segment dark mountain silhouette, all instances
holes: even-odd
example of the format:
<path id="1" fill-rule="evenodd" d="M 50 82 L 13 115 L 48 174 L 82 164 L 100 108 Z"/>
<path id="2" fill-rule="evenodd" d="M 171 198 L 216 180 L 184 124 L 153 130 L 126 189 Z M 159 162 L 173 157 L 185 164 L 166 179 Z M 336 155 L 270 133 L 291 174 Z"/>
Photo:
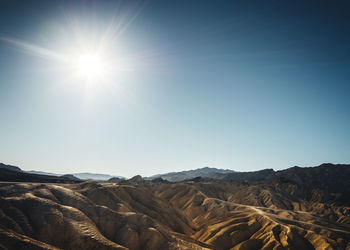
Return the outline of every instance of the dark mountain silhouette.
<path id="1" fill-rule="evenodd" d="M 185 171 L 177 172 L 172 172 L 164 174 L 160 174 L 145 178 L 146 179 L 151 179 L 161 178 L 168 181 L 173 182 L 177 182 L 182 181 L 187 179 L 191 179 L 197 177 L 202 177 L 219 178 L 223 178 L 224 175 L 230 173 L 234 173 L 234 171 L 233 170 L 204 167 L 205 168 L 200 168 L 198 169 Z"/>
<path id="2" fill-rule="evenodd" d="M 81 182 L 81 180 L 72 176 L 51 176 L 49 175 L 31 174 L 23 171 L 18 167 L 2 164 L 0 166 L 0 181 L 13 182 L 29 182 L 50 183 L 76 183 Z"/>
<path id="3" fill-rule="evenodd" d="M 74 173 L 70 174 L 82 180 L 90 180 L 105 181 L 115 177 L 117 178 L 124 179 L 126 178 L 119 176 L 114 176 L 106 174 L 96 173 L 90 173 L 86 172 L 84 173 Z M 33 170 L 29 171 L 25 171 L 32 174 L 50 175 L 53 176 L 62 176 L 62 174 L 51 173 L 40 171 Z"/>
<path id="4" fill-rule="evenodd" d="M 22 171 L 19 167 L 10 165 L 5 165 L 7 164 L 0 163 L 0 169 L 5 169 L 18 172 L 22 172 Z"/>

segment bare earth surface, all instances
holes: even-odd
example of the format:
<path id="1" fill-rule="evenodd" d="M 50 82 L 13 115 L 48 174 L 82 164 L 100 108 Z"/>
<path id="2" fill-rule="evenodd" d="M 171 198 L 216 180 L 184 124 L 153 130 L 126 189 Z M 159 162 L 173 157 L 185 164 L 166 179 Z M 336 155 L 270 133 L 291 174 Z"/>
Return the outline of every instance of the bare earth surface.
<path id="1" fill-rule="evenodd" d="M 0 183 L 0 249 L 215 249 L 350 249 L 350 209 L 349 205 L 336 199 L 324 199 L 328 194 L 319 189 L 306 189 L 296 183 L 276 181 L 258 183 L 226 182 L 210 180 L 188 181 L 177 183 L 153 183 L 140 180 L 139 182 L 122 183 L 106 183 L 86 182 L 75 184 Z M 331 194 L 336 198 L 341 194 Z"/>

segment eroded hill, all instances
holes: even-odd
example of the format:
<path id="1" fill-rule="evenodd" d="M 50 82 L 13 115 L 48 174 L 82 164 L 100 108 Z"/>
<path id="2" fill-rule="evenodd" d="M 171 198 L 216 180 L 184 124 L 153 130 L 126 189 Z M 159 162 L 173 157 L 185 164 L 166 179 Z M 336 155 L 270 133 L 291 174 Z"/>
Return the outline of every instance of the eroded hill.
<path id="1" fill-rule="evenodd" d="M 306 168 L 307 174 L 301 173 L 299 169 L 291 169 L 288 174 L 274 179 L 258 182 L 236 181 L 227 181 L 197 178 L 191 181 L 175 183 L 143 181 L 141 177 L 119 183 L 84 182 L 74 184 L 0 183 L 0 247 L 7 249 L 183 249 L 350 249 L 350 210 L 347 193 L 346 170 L 340 168 L 328 169 L 324 166 L 313 174 Z M 308 181 L 308 175 L 313 175 L 314 181 Z"/>

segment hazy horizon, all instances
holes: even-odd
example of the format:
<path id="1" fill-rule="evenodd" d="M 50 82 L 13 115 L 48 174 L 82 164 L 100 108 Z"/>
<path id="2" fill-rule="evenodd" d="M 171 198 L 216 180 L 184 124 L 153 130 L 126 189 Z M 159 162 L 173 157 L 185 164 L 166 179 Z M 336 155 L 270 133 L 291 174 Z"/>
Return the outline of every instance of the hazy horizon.
<path id="1" fill-rule="evenodd" d="M 139 174 L 143 176 L 201 168 L 205 166 L 238 171 L 251 171 L 269 168 L 276 170 L 297 166 L 315 166 L 324 163 L 350 163 L 349 69 L 350 61 L 350 29 L 349 2 L 340 1 L 335 4 L 325 1 L 309 2 L 299 1 L 287 2 L 269 1 L 249 3 L 242 1 L 150 1 L 0 1 L 0 162 L 18 166 L 23 169 L 65 174 L 83 172 L 99 173 L 130 177 Z"/>
<path id="2" fill-rule="evenodd" d="M 277 169 L 271 168 L 261 168 L 257 167 L 252 170 L 246 170 L 240 171 L 233 169 L 228 168 L 226 169 L 213 167 L 209 166 L 205 166 L 196 168 L 184 168 L 182 169 L 180 168 L 176 170 L 172 171 L 163 172 L 159 172 L 147 175 L 140 175 L 143 177 L 151 177 L 159 175 L 182 172 L 197 170 L 207 168 L 214 168 L 220 170 L 231 170 L 238 173 L 241 172 L 253 172 L 262 170 L 271 169 L 277 172 L 278 171 L 282 171 L 291 168 L 295 167 L 306 168 L 311 168 L 320 166 L 324 164 L 339 165 L 350 165 L 349 163 L 335 163 L 326 162 L 315 165 L 310 165 L 301 166 L 295 165 Z M 116 177 L 122 177 L 128 179 L 141 174 L 135 173 L 134 174 L 127 176 L 120 175 L 117 173 L 95 172 L 82 171 L 78 172 L 70 171 L 72 172 L 60 172 L 58 171 L 54 172 L 50 172 L 43 170 L 32 169 L 28 169 L 22 166 L 17 166 L 0 162 L 0 163 L 17 167 L 20 167 L 21 170 L 28 172 L 34 171 L 34 172 L 46 174 L 56 174 L 60 175 L 73 174 L 82 174 L 103 175 L 108 175 Z"/>

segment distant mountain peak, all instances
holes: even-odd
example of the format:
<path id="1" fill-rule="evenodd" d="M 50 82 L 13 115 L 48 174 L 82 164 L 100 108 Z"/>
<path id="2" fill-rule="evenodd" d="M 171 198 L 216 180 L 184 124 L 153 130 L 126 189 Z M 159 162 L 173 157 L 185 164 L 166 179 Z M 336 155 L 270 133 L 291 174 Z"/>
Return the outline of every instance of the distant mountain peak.
<path id="1" fill-rule="evenodd" d="M 192 179 L 197 177 L 208 178 L 214 178 L 218 177 L 217 175 L 227 174 L 231 173 L 235 173 L 235 171 L 227 169 L 221 169 L 205 166 L 205 167 L 192 170 L 188 170 L 177 172 L 170 172 L 165 174 L 161 174 L 155 175 L 147 178 L 145 179 L 150 179 L 152 180 L 157 178 L 161 178 L 164 180 L 174 182 L 182 181 L 188 179 Z"/>
<path id="2" fill-rule="evenodd" d="M 128 181 L 133 182 L 138 182 L 136 183 L 140 182 L 143 182 L 143 179 L 141 175 L 137 175 L 133 177 L 128 180 Z"/>
<path id="3" fill-rule="evenodd" d="M 5 169 L 11 170 L 13 171 L 22 172 L 22 171 L 19 167 L 10 165 L 7 165 L 3 163 L 0 163 L 0 168 Z"/>

